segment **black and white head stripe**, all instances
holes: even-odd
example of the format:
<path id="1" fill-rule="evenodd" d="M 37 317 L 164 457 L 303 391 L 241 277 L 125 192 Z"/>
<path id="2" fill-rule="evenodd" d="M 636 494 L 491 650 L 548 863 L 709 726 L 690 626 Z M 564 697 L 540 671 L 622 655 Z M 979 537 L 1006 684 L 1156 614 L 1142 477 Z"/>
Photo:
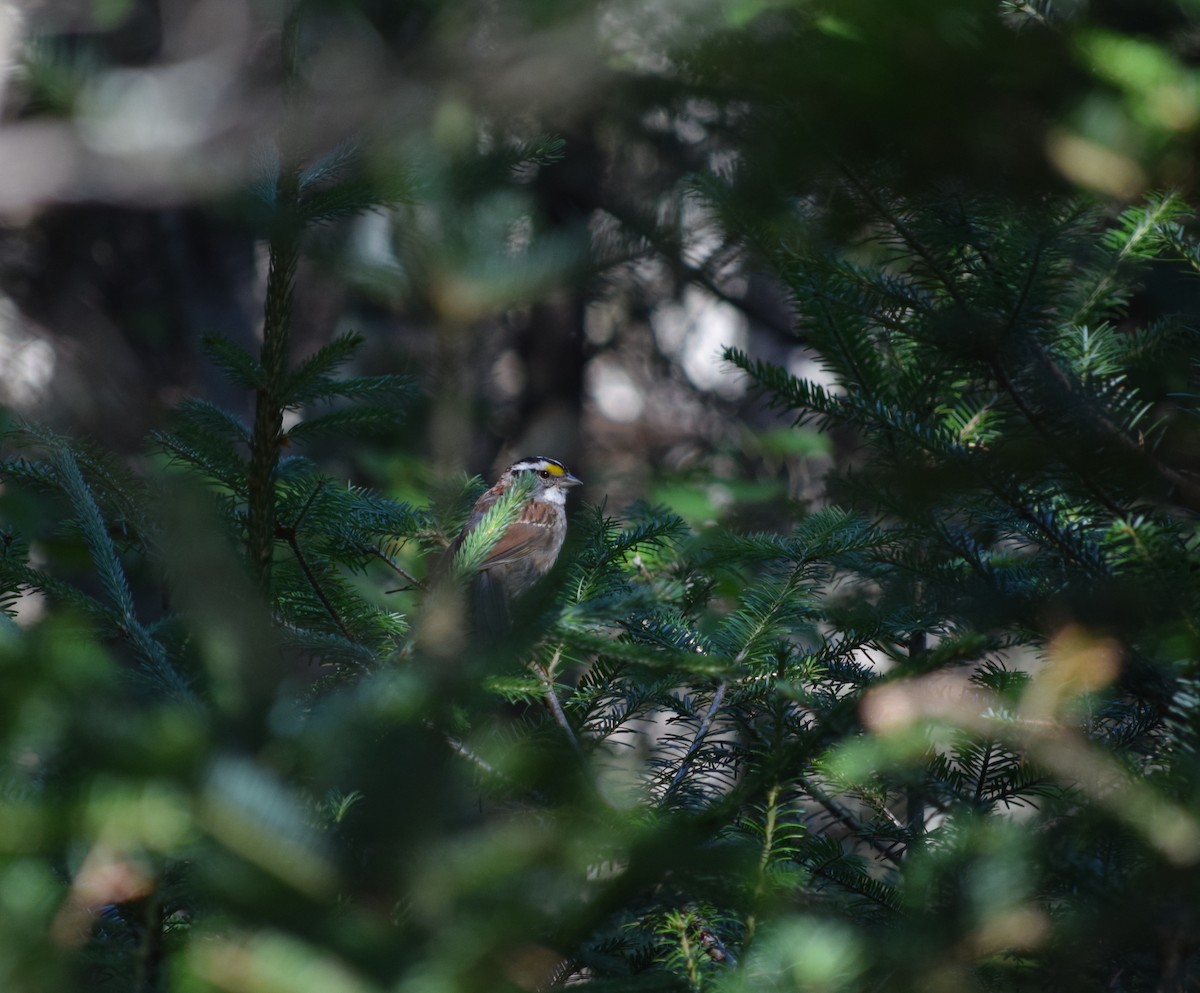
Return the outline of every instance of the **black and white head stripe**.
<path id="1" fill-rule="evenodd" d="M 554 459 L 538 456 L 524 458 L 513 464 L 512 471 L 516 472 L 531 471 L 543 471 L 552 476 L 560 477 L 568 474 L 566 466 Z"/>
<path id="2" fill-rule="evenodd" d="M 513 464 L 509 471 L 514 474 L 525 472 L 533 472 L 545 480 L 554 481 L 566 486 L 579 485 L 582 481 L 575 476 L 560 462 L 551 458 L 538 456 L 524 458 Z"/>

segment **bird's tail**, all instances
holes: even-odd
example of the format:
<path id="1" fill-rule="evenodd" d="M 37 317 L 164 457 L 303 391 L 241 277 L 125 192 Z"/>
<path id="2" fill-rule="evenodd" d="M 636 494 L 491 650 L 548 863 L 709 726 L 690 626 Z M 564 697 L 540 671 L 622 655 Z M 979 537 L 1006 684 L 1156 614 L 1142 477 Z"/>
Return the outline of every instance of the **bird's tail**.
<path id="1" fill-rule="evenodd" d="M 475 632 L 477 636 L 487 639 L 499 637 L 507 633 L 511 627 L 512 621 L 509 603 L 504 589 L 501 583 L 485 570 L 476 576 L 472 585 L 472 606 Z"/>

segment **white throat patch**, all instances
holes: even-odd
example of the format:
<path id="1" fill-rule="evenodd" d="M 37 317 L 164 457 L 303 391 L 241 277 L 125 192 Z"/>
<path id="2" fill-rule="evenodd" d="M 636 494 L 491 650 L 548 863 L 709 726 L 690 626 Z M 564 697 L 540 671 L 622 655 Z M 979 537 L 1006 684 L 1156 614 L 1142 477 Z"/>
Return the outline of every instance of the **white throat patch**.
<path id="1" fill-rule="evenodd" d="M 566 493 L 563 488 L 556 486 L 551 486 L 542 490 L 535 495 L 536 500 L 549 504 L 561 506 L 565 506 L 566 498 Z"/>

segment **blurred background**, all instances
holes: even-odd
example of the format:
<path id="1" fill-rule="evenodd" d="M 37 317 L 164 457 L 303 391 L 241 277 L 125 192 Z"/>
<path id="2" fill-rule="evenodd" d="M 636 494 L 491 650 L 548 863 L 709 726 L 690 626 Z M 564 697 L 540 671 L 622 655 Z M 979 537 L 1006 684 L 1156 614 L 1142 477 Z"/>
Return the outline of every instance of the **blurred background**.
<path id="1" fill-rule="evenodd" d="M 744 439 L 730 417 L 750 401 L 720 360 L 720 347 L 758 333 L 787 347 L 788 310 L 772 286 L 753 284 L 689 201 L 685 178 L 730 153 L 711 135 L 722 108 L 681 94 L 664 72 L 654 36 L 679 44 L 693 31 L 673 9 L 582 4 L 308 3 L 297 41 L 300 77 L 289 97 L 283 94 L 279 5 L 224 0 L 5 5 L 0 256 L 0 359 L 7 370 L 0 399 L 9 410 L 132 452 L 181 396 L 197 393 L 246 412 L 250 397 L 233 395 L 197 349 L 202 336 L 216 333 L 248 346 L 259 332 L 266 276 L 258 188 L 270 189 L 283 131 L 309 166 L 355 150 L 367 185 L 404 191 L 405 204 L 326 225 L 309 239 L 299 278 L 295 361 L 348 329 L 367 336 L 362 372 L 405 371 L 420 381 L 426 400 L 404 437 L 329 453 L 353 479 L 419 492 L 426 467 L 486 474 L 524 454 L 551 454 L 576 467 L 600 493 L 612 487 L 623 498 L 683 481 L 697 464 L 744 451 L 791 459 L 796 453 L 755 451 L 771 439 Z M 517 161 L 535 146 L 545 153 L 539 166 Z M 795 485 L 804 486 L 814 474 L 798 464 Z"/>
<path id="2" fill-rule="evenodd" d="M 1188 2 L 1002 3 L 980 0 L 922 0 L 903 9 L 870 0 L 831 4 L 770 0 L 619 2 L 309 0 L 295 40 L 297 76 L 287 87 L 280 52 L 286 5 L 265 0 L 10 0 L 0 4 L 0 404 L 8 410 L 132 453 L 180 397 L 195 393 L 244 412 L 248 405 L 198 353 L 201 336 L 216 333 L 250 345 L 260 330 L 265 271 L 263 203 L 283 141 L 308 168 L 353 153 L 362 182 L 398 204 L 324 225 L 307 240 L 300 275 L 294 362 L 347 329 L 367 337 L 360 371 L 409 373 L 426 397 L 401 437 L 342 443 L 329 452 L 346 476 L 418 500 L 433 475 L 459 470 L 487 475 L 519 455 L 550 454 L 587 478 L 590 498 L 665 500 L 696 523 L 731 513 L 776 517 L 791 500 L 812 501 L 831 458 L 846 458 L 853 441 L 781 428 L 719 357 L 732 344 L 799 372 L 816 369 L 777 286 L 723 235 L 704 192 L 713 183 L 732 191 L 728 204 L 772 238 L 772 218 L 817 197 L 840 169 L 885 163 L 898 183 L 960 183 L 1032 197 L 1075 187 L 1126 197 L 1152 185 L 1193 186 L 1200 40 Z"/>

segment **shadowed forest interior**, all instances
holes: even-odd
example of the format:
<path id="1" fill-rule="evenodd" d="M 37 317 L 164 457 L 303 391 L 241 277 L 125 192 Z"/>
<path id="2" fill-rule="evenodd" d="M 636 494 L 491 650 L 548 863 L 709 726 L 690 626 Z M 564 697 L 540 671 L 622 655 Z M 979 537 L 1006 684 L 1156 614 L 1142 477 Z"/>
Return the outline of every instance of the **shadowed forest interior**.
<path id="1" fill-rule="evenodd" d="M 1200 988 L 1200 338 L 1200 3 L 1175 0 L 0 0 L 0 989 L 18 991 L 462 993 L 592 987 L 599 991 L 1182 991 Z M 555 479 L 566 493 L 566 538 L 489 625 L 475 595 Z"/>

